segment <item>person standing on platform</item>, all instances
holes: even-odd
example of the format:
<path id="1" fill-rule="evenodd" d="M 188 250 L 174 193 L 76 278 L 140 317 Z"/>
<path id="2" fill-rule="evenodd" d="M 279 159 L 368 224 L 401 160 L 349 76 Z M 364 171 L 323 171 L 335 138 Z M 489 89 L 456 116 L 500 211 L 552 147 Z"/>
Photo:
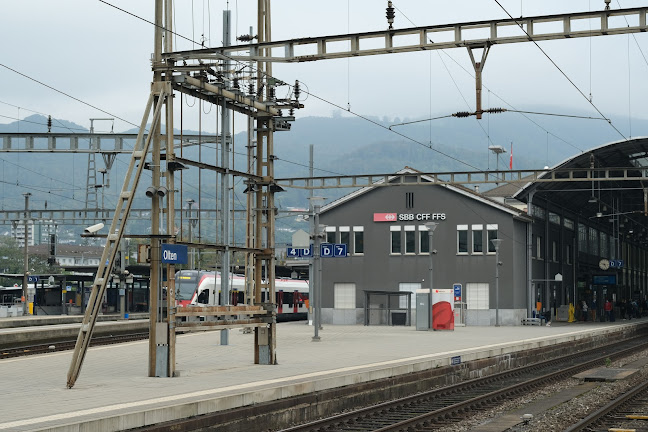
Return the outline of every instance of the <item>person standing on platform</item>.
<path id="1" fill-rule="evenodd" d="M 582 312 L 582 315 L 583 321 L 587 321 L 588 310 L 588 306 L 586 301 L 584 300 L 583 299 L 581 308 Z"/>
<path id="2" fill-rule="evenodd" d="M 610 300 L 609 299 L 605 301 L 604 308 L 606 317 L 606 321 L 611 322 L 612 320 L 612 304 Z"/>

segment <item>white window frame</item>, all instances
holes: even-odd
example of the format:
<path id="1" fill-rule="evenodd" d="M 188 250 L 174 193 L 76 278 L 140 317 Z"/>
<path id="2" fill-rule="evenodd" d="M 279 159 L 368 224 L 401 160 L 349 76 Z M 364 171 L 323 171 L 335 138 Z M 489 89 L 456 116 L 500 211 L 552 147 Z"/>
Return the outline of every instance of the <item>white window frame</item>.
<path id="1" fill-rule="evenodd" d="M 416 226 L 412 225 L 406 225 L 408 226 L 404 226 L 404 230 L 405 234 L 404 239 L 404 254 L 408 255 L 412 255 L 416 254 Z M 412 246 L 413 248 L 411 251 L 407 249 L 408 239 L 408 232 L 410 236 L 413 236 L 413 242 Z"/>
<path id="2" fill-rule="evenodd" d="M 402 255 L 403 246 L 402 243 L 402 234 L 400 234 L 402 230 L 402 226 L 390 226 L 389 248 L 389 251 L 390 255 Z M 399 233 L 400 248 L 401 252 L 393 252 L 393 235 L 394 231 Z"/>
<path id="3" fill-rule="evenodd" d="M 428 252 L 424 252 L 422 248 L 422 244 L 423 238 L 429 238 L 428 230 L 429 232 L 429 230 L 427 226 L 423 225 L 419 225 L 418 228 L 419 233 L 419 237 L 418 248 L 419 254 L 428 255 L 429 255 L 429 244 L 428 245 Z M 429 239 L 428 242 L 429 243 Z"/>
<path id="4" fill-rule="evenodd" d="M 353 235 L 353 255 L 357 255 L 360 256 L 364 255 L 364 226 L 354 226 L 352 227 Z M 356 233 L 361 233 L 362 238 L 363 252 L 357 252 L 356 241 Z"/>
<path id="5" fill-rule="evenodd" d="M 484 232 L 483 225 L 481 224 L 473 224 L 471 227 L 471 243 L 472 247 L 471 250 L 471 254 L 476 255 L 482 255 L 485 253 L 484 248 Z M 480 251 L 475 251 L 475 237 L 476 231 L 480 231 L 481 233 L 481 242 L 482 250 Z"/>
<path id="6" fill-rule="evenodd" d="M 486 253 L 490 255 L 495 255 L 496 253 L 494 246 L 491 241 L 489 233 L 493 231 L 497 232 L 497 236 L 494 238 L 499 238 L 499 233 L 498 224 L 487 224 L 486 227 L 486 243 L 487 241 L 486 249 Z M 493 246 L 493 250 L 491 252 L 491 246 Z"/>
<path id="7" fill-rule="evenodd" d="M 468 246 L 470 242 L 469 243 L 468 232 L 468 226 L 467 224 L 465 225 L 457 225 L 457 242 L 456 247 L 457 255 L 467 255 L 469 254 L 469 250 Z M 459 238 L 460 232 L 465 232 L 466 236 L 466 251 L 460 251 L 459 246 L 460 245 Z"/>
<path id="8" fill-rule="evenodd" d="M 333 226 L 326 226 L 325 229 L 325 233 L 326 235 L 325 240 L 328 244 L 329 242 L 328 239 L 329 233 L 333 232 L 334 234 L 334 241 L 329 243 L 335 243 L 337 242 L 337 227 Z"/>
<path id="9" fill-rule="evenodd" d="M 341 244 L 347 244 L 347 250 L 348 252 L 351 248 L 351 242 L 350 227 L 348 226 L 340 226 L 339 228 L 338 226 L 339 236 L 339 243 Z M 342 242 L 342 233 L 347 233 L 348 237 L 348 239 L 347 243 Z"/>

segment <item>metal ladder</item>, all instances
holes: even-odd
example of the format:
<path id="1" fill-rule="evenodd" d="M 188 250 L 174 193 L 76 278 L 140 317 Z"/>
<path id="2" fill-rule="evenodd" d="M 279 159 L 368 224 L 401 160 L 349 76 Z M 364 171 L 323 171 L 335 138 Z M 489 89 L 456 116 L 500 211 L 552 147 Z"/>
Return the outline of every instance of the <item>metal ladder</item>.
<path id="1" fill-rule="evenodd" d="M 89 300 L 76 343 L 75 348 L 67 377 L 67 387 L 72 389 L 78 377 L 91 339 L 98 315 L 101 310 L 102 301 L 124 231 L 135 193 L 144 166 L 144 162 L 154 136 L 158 133 L 162 108 L 165 104 L 166 99 L 172 95 L 172 90 L 168 82 L 157 82 L 152 84 L 152 88 L 143 117 L 126 176 L 122 187 L 109 231 L 107 235 L 105 248 L 101 257 Z M 144 142 L 143 137 L 149 115 L 155 103 L 155 108 L 150 130 Z"/>

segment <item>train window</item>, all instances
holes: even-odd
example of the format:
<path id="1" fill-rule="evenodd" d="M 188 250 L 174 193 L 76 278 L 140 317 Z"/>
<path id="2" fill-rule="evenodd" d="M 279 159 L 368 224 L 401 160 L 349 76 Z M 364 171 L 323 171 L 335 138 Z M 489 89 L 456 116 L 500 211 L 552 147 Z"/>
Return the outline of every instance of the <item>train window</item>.
<path id="1" fill-rule="evenodd" d="M 209 290 L 203 290 L 198 297 L 197 302 L 198 303 L 203 304 L 207 304 L 208 302 L 208 300 Z"/>

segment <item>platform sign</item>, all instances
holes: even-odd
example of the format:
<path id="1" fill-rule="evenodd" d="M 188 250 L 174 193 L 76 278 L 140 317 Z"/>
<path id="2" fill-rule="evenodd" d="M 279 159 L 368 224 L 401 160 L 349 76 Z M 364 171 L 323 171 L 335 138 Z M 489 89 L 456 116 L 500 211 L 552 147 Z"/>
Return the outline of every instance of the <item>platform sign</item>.
<path id="1" fill-rule="evenodd" d="M 334 247 L 334 256 L 337 257 L 346 257 L 347 255 L 347 245 L 345 244 L 335 244 Z"/>
<path id="2" fill-rule="evenodd" d="M 624 267 L 624 261 L 622 260 L 609 260 L 610 266 L 610 268 L 615 268 L 620 269 Z"/>
<path id="3" fill-rule="evenodd" d="M 188 261 L 188 249 L 186 245 L 168 244 L 162 244 L 161 254 L 162 256 L 161 262 L 168 264 L 186 264 Z"/>
<path id="4" fill-rule="evenodd" d="M 296 258 L 301 257 L 308 258 L 312 257 L 312 244 L 310 248 L 288 247 L 287 246 L 287 251 L 286 253 L 287 257 L 292 258 Z"/>
<path id="5" fill-rule="evenodd" d="M 31 283 L 35 283 L 39 282 L 40 279 L 39 276 L 28 276 L 28 282 Z"/>
<path id="6" fill-rule="evenodd" d="M 454 298 L 455 302 L 461 301 L 461 296 L 462 284 L 458 283 L 454 284 L 453 283 Z"/>
<path id="7" fill-rule="evenodd" d="M 457 365 L 461 364 L 461 356 L 453 356 L 455 357 L 451 357 L 451 365 Z"/>
<path id="8" fill-rule="evenodd" d="M 334 245 L 329 243 L 324 243 L 320 244 L 320 256 L 324 258 L 329 258 L 334 256 Z"/>

